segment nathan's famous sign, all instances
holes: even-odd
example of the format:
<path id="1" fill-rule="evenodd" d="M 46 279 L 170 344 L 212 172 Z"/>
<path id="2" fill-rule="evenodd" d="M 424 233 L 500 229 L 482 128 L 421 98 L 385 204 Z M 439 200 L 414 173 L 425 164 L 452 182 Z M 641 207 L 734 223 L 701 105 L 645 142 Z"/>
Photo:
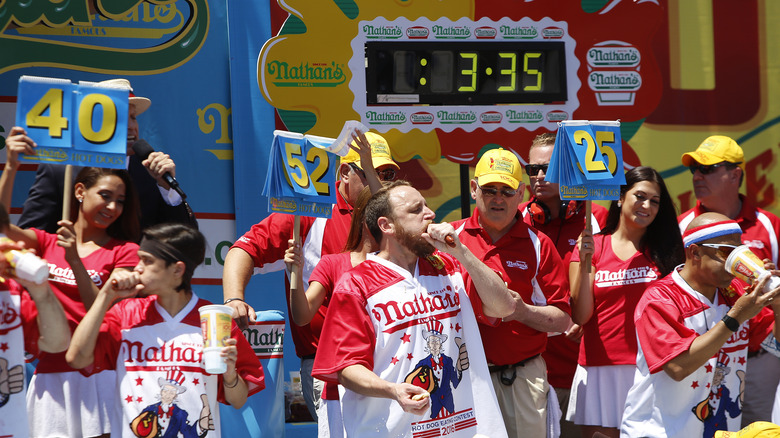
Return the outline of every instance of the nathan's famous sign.
<path id="1" fill-rule="evenodd" d="M 170 0 L 166 1 L 136 0 L 89 0 L 83 1 L 39 0 L 7 0 L 0 3 L 0 44 L 3 48 L 3 55 L 0 59 L 0 73 L 16 68 L 32 66 L 71 68 L 103 73 L 122 72 L 137 72 L 150 73 L 168 71 L 187 61 L 197 53 L 205 40 L 209 26 L 209 13 L 207 0 Z"/>

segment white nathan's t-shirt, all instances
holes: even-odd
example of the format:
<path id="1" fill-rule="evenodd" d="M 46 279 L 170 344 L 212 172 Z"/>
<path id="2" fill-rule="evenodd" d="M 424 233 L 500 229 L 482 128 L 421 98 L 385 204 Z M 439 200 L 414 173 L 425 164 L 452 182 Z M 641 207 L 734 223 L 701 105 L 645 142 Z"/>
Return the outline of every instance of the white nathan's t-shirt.
<path id="1" fill-rule="evenodd" d="M 198 308 L 210 304 L 193 293 L 191 299 L 177 315 L 171 316 L 157 302 L 156 297 L 140 298 L 121 301 L 108 311 L 102 325 L 95 352 L 95 361 L 89 371 L 98 371 L 105 368 L 116 369 L 117 379 L 116 399 L 111 424 L 113 437 L 133 438 L 150 434 L 155 426 L 162 437 L 199 437 L 216 438 L 220 436 L 220 426 L 218 401 L 224 402 L 222 376 L 205 373 L 202 361 L 203 339 Z M 264 385 L 262 368 L 253 350 L 233 322 L 231 337 L 237 339 L 238 357 L 236 368 L 249 387 L 250 395 L 262 389 Z M 214 431 L 203 427 L 200 420 L 211 415 Z"/>
<path id="2" fill-rule="evenodd" d="M 6 279 L 4 283 L 0 283 L 0 379 L 0 437 L 18 438 L 29 436 L 26 402 L 25 377 L 25 362 L 24 358 L 25 346 L 25 331 L 28 338 L 28 350 L 36 343 L 39 336 L 35 322 L 35 309 L 34 304 L 30 298 L 15 281 Z"/>
<path id="3" fill-rule="evenodd" d="M 405 413 L 395 400 L 368 397 L 346 390 L 342 400 L 344 426 L 348 437 L 471 437 L 479 433 L 495 438 L 506 437 L 506 432 L 491 383 L 472 303 L 467 295 L 459 263 L 449 255 L 437 253 L 432 262 L 420 258 L 413 275 L 403 268 L 373 255 L 342 278 L 334 291 L 323 330 L 313 372 L 314 376 L 335 383 L 337 371 L 359 363 L 377 374 L 382 380 L 411 383 L 426 388 L 431 394 L 431 409 L 422 416 Z M 464 343 L 466 347 L 469 367 L 458 372 L 459 345 Z"/>
<path id="4" fill-rule="evenodd" d="M 639 347 L 634 383 L 628 395 L 621 428 L 621 437 L 678 437 L 683 438 L 712 437 L 716 430 L 740 430 L 742 404 L 739 397 L 745 373 L 748 343 L 752 336 L 760 336 L 763 340 L 770 333 L 773 320 L 759 316 L 743 323 L 721 348 L 718 354 L 680 382 L 675 381 L 662 369 L 665 364 L 689 349 L 695 338 L 705 333 L 720 322 L 733 303 L 744 292 L 736 280 L 727 290 L 719 289 L 713 302 L 691 288 L 676 271 L 649 287 L 636 308 L 635 317 Z"/>

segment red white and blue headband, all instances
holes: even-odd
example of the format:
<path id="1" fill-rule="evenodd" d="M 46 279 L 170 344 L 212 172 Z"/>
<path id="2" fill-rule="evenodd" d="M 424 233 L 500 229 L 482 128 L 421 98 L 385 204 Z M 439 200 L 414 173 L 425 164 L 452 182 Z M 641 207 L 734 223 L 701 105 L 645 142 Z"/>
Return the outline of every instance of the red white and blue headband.
<path id="1" fill-rule="evenodd" d="M 742 231 L 736 221 L 730 220 L 716 222 L 686 230 L 682 236 L 684 245 L 686 247 L 717 237 L 734 234 L 742 234 Z"/>

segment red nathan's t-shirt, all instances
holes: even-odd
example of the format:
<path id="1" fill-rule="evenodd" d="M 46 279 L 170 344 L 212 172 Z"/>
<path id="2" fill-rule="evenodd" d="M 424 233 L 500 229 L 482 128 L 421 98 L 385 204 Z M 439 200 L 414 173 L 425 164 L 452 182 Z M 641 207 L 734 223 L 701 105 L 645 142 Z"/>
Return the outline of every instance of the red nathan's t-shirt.
<path id="1" fill-rule="evenodd" d="M 548 237 L 530 227 L 518 216 L 517 220 L 507 233 L 494 243 L 489 235 L 479 224 L 479 211 L 475 210 L 471 217 L 453 223 L 460 239 L 472 252 L 475 256 L 500 275 L 510 289 L 518 293 L 528 305 L 557 307 L 567 314 L 571 313 L 570 309 L 566 271 L 554 245 Z M 483 344 L 488 362 L 497 365 L 510 365 L 530 358 L 543 352 L 547 342 L 548 335 L 517 321 L 502 321 L 496 325 L 490 321 L 478 320 Z M 467 273 L 465 277 L 471 294 L 473 286 Z"/>
<path id="2" fill-rule="evenodd" d="M 38 255 L 47 260 L 49 266 L 50 278 L 49 283 L 55 295 L 62 304 L 72 333 L 86 313 L 71 267 L 65 259 L 65 250 L 57 245 L 57 235 L 48 233 L 33 228 L 38 239 Z M 105 246 L 97 249 L 90 254 L 82 258 L 82 262 L 93 281 L 100 289 L 115 268 L 131 268 L 137 265 L 139 259 L 137 254 L 139 246 L 135 243 L 111 239 Z M 41 352 L 35 373 L 47 373 L 70 372 L 75 370 L 66 364 L 65 352 L 57 353 L 49 353 Z"/>
<path id="3" fill-rule="evenodd" d="M 323 256 L 310 277 L 310 283 L 317 282 L 321 284 L 326 291 L 326 295 L 322 305 L 325 306 L 329 303 L 336 285 L 341 276 L 353 268 L 349 251 L 337 254 L 330 254 Z M 325 388 L 322 394 L 322 399 L 327 400 L 339 400 L 338 384 L 331 382 L 325 382 Z"/>
<path id="4" fill-rule="evenodd" d="M 636 331 L 633 317 L 636 306 L 648 286 L 661 276 L 654 263 L 643 253 L 637 252 L 626 261 L 619 259 L 614 253 L 611 245 L 612 235 L 594 235 L 594 252 L 592 263 L 595 274 L 593 289 L 594 299 L 594 309 L 592 317 L 583 327 L 583 335 L 580 347 L 578 363 L 583 366 L 632 365 L 636 363 L 637 349 Z M 571 262 L 580 262 L 579 249 L 575 248 L 571 258 Z"/>

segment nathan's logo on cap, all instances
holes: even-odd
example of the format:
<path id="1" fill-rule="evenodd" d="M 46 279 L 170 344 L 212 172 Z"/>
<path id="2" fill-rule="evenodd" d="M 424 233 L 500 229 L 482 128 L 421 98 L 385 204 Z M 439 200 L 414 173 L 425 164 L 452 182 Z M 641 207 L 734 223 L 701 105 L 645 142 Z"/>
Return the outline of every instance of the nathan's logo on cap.
<path id="1" fill-rule="evenodd" d="M 707 138 L 702 142 L 694 152 L 689 152 L 682 155 L 682 164 L 689 167 L 694 165 L 694 161 L 699 164 L 704 165 L 713 165 L 724 161 L 736 164 L 744 170 L 744 154 L 742 148 L 730 137 L 719 135 L 715 135 Z"/>
<path id="2" fill-rule="evenodd" d="M 510 174 L 514 173 L 514 165 L 511 161 L 501 158 L 490 158 L 489 167 L 491 171 L 498 172 L 505 172 Z"/>
<path id="3" fill-rule="evenodd" d="M 381 141 L 376 141 L 371 143 L 372 154 L 374 155 L 379 154 L 390 155 L 390 151 L 386 143 L 380 142 Z"/>

